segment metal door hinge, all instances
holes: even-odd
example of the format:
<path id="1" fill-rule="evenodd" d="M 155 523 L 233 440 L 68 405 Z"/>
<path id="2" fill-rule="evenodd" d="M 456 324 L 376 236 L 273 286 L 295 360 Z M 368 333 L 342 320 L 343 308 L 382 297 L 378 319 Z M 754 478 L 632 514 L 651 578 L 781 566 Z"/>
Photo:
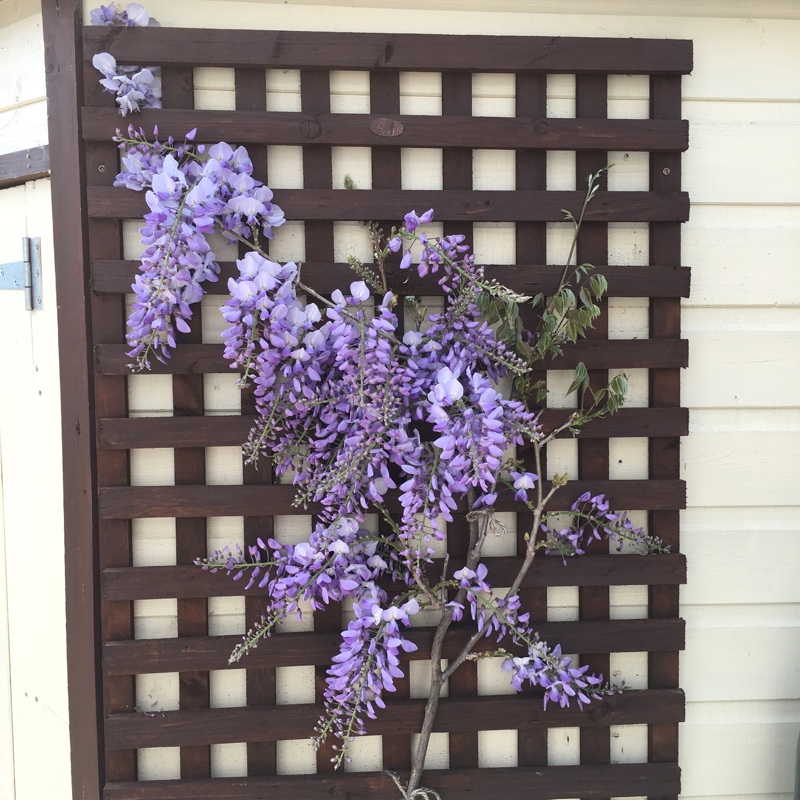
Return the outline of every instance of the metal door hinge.
<path id="1" fill-rule="evenodd" d="M 22 241 L 23 249 L 23 261 L 0 264 L 0 290 L 7 289 L 19 289 L 25 292 L 25 307 L 29 310 L 37 310 L 42 308 L 42 275 L 40 253 L 41 246 L 39 238 L 32 238 L 24 237 Z"/>

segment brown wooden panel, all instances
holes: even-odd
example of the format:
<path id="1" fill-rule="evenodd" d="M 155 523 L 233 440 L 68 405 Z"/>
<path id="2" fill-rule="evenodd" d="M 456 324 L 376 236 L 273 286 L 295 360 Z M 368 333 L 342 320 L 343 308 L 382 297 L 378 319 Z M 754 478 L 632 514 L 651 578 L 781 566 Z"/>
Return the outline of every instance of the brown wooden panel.
<path id="1" fill-rule="evenodd" d="M 590 369 L 628 368 L 649 368 L 667 369 L 688 366 L 688 341 L 679 339 L 642 339 L 590 340 L 586 339 L 564 347 L 564 354 L 547 363 L 547 367 L 553 369 L 572 369 L 581 361 Z M 229 362 L 223 358 L 224 345 L 203 344 L 199 345 L 186 345 L 176 350 L 166 365 L 154 361 L 152 373 L 156 374 L 195 373 L 230 373 Z M 97 375 L 129 375 L 127 345 L 99 344 L 95 348 L 95 367 Z"/>
<path id="2" fill-rule="evenodd" d="M 547 800 L 567 796 L 577 796 L 593 800 L 611 795 L 660 797 L 680 791 L 680 769 L 673 763 L 518 768 L 429 770 L 425 772 L 424 783 L 447 797 L 485 800 L 500 793 L 504 800 Z M 207 780 L 161 781 L 107 783 L 104 788 L 104 800 L 261 800 L 274 797 L 283 800 L 307 800 L 311 797 L 329 797 L 335 800 L 371 800 L 394 797 L 397 790 L 389 777 L 383 772 L 308 776 L 302 775 L 267 778 L 232 778 Z"/>
<path id="3" fill-rule="evenodd" d="M 611 266 L 595 264 L 594 273 L 606 276 L 609 297 L 689 297 L 690 269 L 686 267 L 669 267 Z M 488 276 L 518 292 L 530 295 L 538 293 L 552 295 L 559 284 L 563 271 L 563 266 L 528 264 L 518 257 L 520 263 L 513 265 L 484 265 Z M 92 289 L 97 292 L 128 293 L 140 266 L 137 261 L 97 261 L 92 264 Z M 349 266 L 344 263 L 319 264 L 303 261 L 302 269 L 304 281 L 322 293 L 328 294 L 345 284 Z M 439 295 L 444 293 L 436 280 L 420 279 L 414 269 L 402 273 L 390 265 L 387 270 L 390 284 L 397 285 L 402 282 L 403 290 L 411 294 Z M 221 272 L 218 283 L 205 283 L 204 290 L 210 295 L 227 295 L 227 280 L 239 274 L 234 262 L 220 262 Z M 522 225 L 537 223 L 518 223 Z"/>
<path id="4" fill-rule="evenodd" d="M 90 61 L 94 54 L 112 49 L 119 63 L 136 63 L 231 67 L 243 67 L 439 71 L 496 72 L 500 71 L 561 73 L 688 74 L 692 69 L 692 43 L 688 40 L 458 35 L 444 34 L 348 33 L 289 31 L 158 28 L 125 29 L 87 26 L 84 30 L 85 58 Z"/>
<path id="5" fill-rule="evenodd" d="M 205 416 L 201 417 L 150 417 L 101 419 L 99 426 L 100 443 L 103 448 L 118 449 L 190 447 L 237 446 L 246 440 L 253 421 L 250 416 Z M 624 408 L 615 414 L 592 422 L 583 429 L 580 438 L 629 437 L 672 437 L 688 435 L 688 408 Z M 540 416 L 545 432 L 552 430 L 567 421 L 570 411 L 566 409 L 548 409 Z M 567 438 L 572 435 L 565 430 L 559 438 Z"/>
<path id="6" fill-rule="evenodd" d="M 680 77 L 691 68 L 691 42 L 629 40 L 216 31 L 87 29 L 86 69 L 94 49 L 109 50 L 122 62 L 165 64 L 165 109 L 138 118 L 146 129 L 157 120 L 163 134 L 198 127 L 204 139 L 233 138 L 251 145 L 256 177 L 266 178 L 266 143 L 304 146 L 304 189 L 282 190 L 277 199 L 290 219 L 306 221 L 304 278 L 325 294 L 338 287 L 348 268 L 333 262 L 333 220 L 398 220 L 408 209 L 434 207 L 447 232 L 470 232 L 473 221 L 516 221 L 517 265 L 489 265 L 486 273 L 520 292 L 552 294 L 563 268 L 544 265 L 545 222 L 562 220 L 562 208 L 578 211 L 584 192 L 546 192 L 546 150 L 578 150 L 578 173 L 598 168 L 608 149 L 649 152 L 652 176 L 649 192 L 601 192 L 590 207 L 578 256 L 602 265 L 607 259 L 606 223 L 617 221 L 650 222 L 651 266 L 598 268 L 610 281 L 610 296 L 651 298 L 651 341 L 608 340 L 603 318 L 591 339 L 547 367 L 566 370 L 583 360 L 597 385 L 610 368 L 649 368 L 651 409 L 631 409 L 588 428 L 579 445 L 580 478 L 555 497 L 552 508 L 565 508 L 583 490 L 608 493 L 616 507 L 651 510 L 651 528 L 677 549 L 679 512 L 686 502 L 678 467 L 678 436 L 687 431 L 687 413 L 679 404 L 679 369 L 688 362 L 688 344 L 680 338 L 680 297 L 689 295 L 689 271 L 680 265 L 680 222 L 688 218 L 688 196 L 680 192 L 680 151 L 687 147 L 687 124 L 680 119 Z M 239 445 L 247 435 L 254 399 L 245 393 L 240 418 L 203 417 L 202 373 L 228 372 L 219 346 L 183 342 L 168 368 L 155 370 L 174 376 L 176 417 L 126 420 L 121 390 L 127 373 L 121 325 L 122 303 L 138 266 L 118 253 L 119 219 L 140 217 L 144 197 L 108 187 L 116 165 L 106 158 L 106 176 L 89 180 L 88 209 L 93 235 L 91 288 L 97 317 L 86 325 L 94 334 L 99 414 L 100 520 L 105 679 L 110 743 L 107 797 L 291 797 L 326 796 L 355 800 L 395 794 L 383 775 L 293 776 L 135 784 L 130 754 L 138 746 L 180 746 L 183 776 L 205 777 L 210 743 L 247 741 L 249 775 L 275 775 L 275 741 L 308 734 L 320 706 L 274 707 L 274 669 L 279 666 L 316 665 L 317 701 L 342 622 L 338 607 L 315 617 L 315 633 L 276 635 L 246 662 L 248 709 L 189 709 L 201 688 L 192 677 L 227 667 L 227 655 L 238 637 L 207 637 L 202 629 L 206 597 L 240 594 L 241 583 L 188 566 L 208 516 L 245 516 L 245 542 L 272 531 L 272 515 L 316 512 L 292 507 L 293 487 L 272 485 L 269 466 L 246 467 L 243 486 L 204 486 L 204 447 Z M 677 723 L 682 717 L 682 697 L 677 690 L 677 654 L 684 644 L 676 584 L 685 581 L 685 559 L 676 553 L 663 556 L 592 555 L 563 564 L 556 558 L 540 558 L 521 590 L 535 618 L 546 616 L 546 586 L 581 586 L 581 623 L 542 623 L 542 634 L 604 669 L 608 651 L 650 651 L 650 691 L 614 697 L 568 723 L 569 712 L 543 712 L 537 696 L 478 698 L 473 664 L 455 675 L 438 724 L 451 733 L 451 771 L 426 773 L 424 781 L 449 797 L 604 798 L 634 794 L 670 800 L 678 796 Z M 177 518 L 178 566 L 151 568 L 130 567 L 129 520 L 161 516 Z M 613 72 L 671 76 L 653 79 L 651 120 L 605 120 L 605 76 Z M 178 671 L 182 676 L 181 710 L 154 717 L 130 713 L 131 677 L 140 672 Z M 516 71 L 517 118 L 471 118 L 471 71 Z M 189 63 L 236 67 L 236 112 L 193 110 Z M 399 115 L 400 69 L 443 71 L 443 118 Z M 384 735 L 384 765 L 407 769 L 409 735 L 418 729 L 421 702 L 398 698 L 372 729 Z M 147 641 L 131 639 L 131 600 L 167 596 L 179 600 L 179 638 Z M 472 192 L 472 147 L 516 149 L 517 192 Z M 443 191 L 401 191 L 400 147 L 443 147 Z M 174 447 L 177 486 L 127 487 L 127 449 Z M 371 114 L 330 114 L 329 69 L 369 69 L 371 76 Z M 331 145 L 370 146 L 373 160 L 373 190 L 333 192 Z M 608 437 L 649 437 L 650 481 L 608 481 Z M 492 730 L 516 726 L 520 733 L 518 770 L 478 770 L 476 728 Z M 608 765 L 608 725 L 637 722 L 649 725 L 651 762 L 647 765 Z M 301 113 L 265 113 L 265 68 L 301 68 Z M 545 725 L 583 726 L 582 766 L 548 769 Z M 608 585 L 648 584 L 651 620 L 608 620 Z M 577 74 L 578 119 L 547 119 L 545 91 L 548 71 Z M 111 98 L 98 92 L 94 73 L 82 115 L 86 139 L 101 142 L 119 125 Z M 509 583 L 518 563 L 508 558 L 490 560 L 496 584 Z M 430 657 L 431 629 L 414 629 L 409 635 L 421 645 L 414 658 Z M 264 608 L 264 592 L 251 592 L 245 601 L 248 623 Z M 469 632 L 458 627 L 448 635 L 444 657 L 452 657 Z M 407 293 L 431 293 L 412 271 L 402 278 Z M 462 557 L 459 522 L 450 527 L 453 562 Z M 229 260 L 212 292 L 221 295 L 236 266 Z M 545 411 L 545 425 L 557 425 L 567 411 Z M 329 748 L 318 754 L 318 770 L 328 770 Z M 91 171 L 101 166 L 93 156 L 84 166 Z"/>
<path id="7" fill-rule="evenodd" d="M 652 556 L 596 554 L 570 559 L 565 566 L 558 557 L 542 557 L 526 576 L 522 586 L 584 586 L 680 584 L 685 582 L 685 558 L 677 553 Z M 102 575 L 102 593 L 105 600 L 225 596 L 242 595 L 242 585 L 223 573 L 211 573 L 199 567 L 175 566 L 125 568 L 107 568 Z M 495 557 L 486 559 L 494 584 L 498 586 L 509 585 L 519 566 L 513 557 Z M 435 574 L 441 574 L 440 561 L 429 568 Z M 451 559 L 453 569 L 463 565 L 463 560 Z M 249 591 L 255 595 L 266 592 L 254 587 Z"/>
<path id="8" fill-rule="evenodd" d="M 241 640 L 239 636 L 226 636 L 132 640 L 106 643 L 103 649 L 103 665 L 108 674 L 115 675 L 202 670 L 241 669 L 241 663 L 229 664 L 228 659 L 233 649 Z M 565 652 L 599 652 L 607 648 L 614 652 L 661 652 L 683 650 L 685 642 L 685 622 L 679 619 L 647 619 L 643 620 L 611 620 L 600 623 L 588 622 L 536 622 L 536 628 L 543 639 L 550 642 L 559 642 Z M 248 668 L 273 668 L 327 663 L 341 641 L 339 632 L 280 633 L 265 641 L 248 656 Z M 433 628 L 414 628 L 404 633 L 405 637 L 417 645 L 418 650 L 408 656 L 411 661 L 430 658 Z M 467 627 L 454 627 L 448 632 L 443 653 L 446 658 L 454 657 L 472 633 Z M 492 650 L 495 643 L 483 639 L 476 647 L 477 652 Z"/>
<path id="9" fill-rule="evenodd" d="M 324 220 L 359 221 L 374 219 L 401 219 L 410 209 L 435 208 L 436 220 L 466 222 L 563 221 L 563 209 L 580 210 L 585 192 L 550 191 L 392 190 L 365 190 L 311 189 L 306 183 L 306 189 L 280 189 L 280 205 L 289 220 Z M 617 222 L 679 222 L 688 220 L 689 206 L 688 195 L 682 192 L 666 193 L 635 191 L 605 192 L 597 196 L 586 212 L 585 219 L 592 221 Z M 88 193 L 89 216 L 93 218 L 140 218 L 148 211 L 143 194 L 117 187 L 92 187 Z"/>
<path id="10" fill-rule="evenodd" d="M 574 704 L 568 708 L 543 708 L 541 698 L 532 695 L 459 698 L 442 698 L 433 731 L 459 735 L 474 734 L 475 730 L 534 729 L 546 724 L 550 728 L 573 727 L 604 730 L 607 737 L 609 725 L 641 724 L 646 722 L 673 723 L 684 721 L 684 694 L 678 690 L 626 692 L 589 705 L 582 711 Z M 230 708 L 166 711 L 153 715 L 138 713 L 111 715 L 106 722 L 108 747 L 116 749 L 178 746 L 182 747 L 239 742 L 275 742 L 280 740 L 304 738 L 312 732 L 319 716 L 319 707 L 314 704 L 292 704 L 283 706 Z M 369 735 L 401 734 L 409 736 L 419 731 L 422 722 L 425 700 L 394 700 L 369 723 Z"/>
<path id="11" fill-rule="evenodd" d="M 295 490 L 291 485 L 216 485 L 212 486 L 148 486 L 103 488 L 100 492 L 100 514 L 102 519 L 121 519 L 167 517 L 256 516 L 264 514 L 295 514 L 318 513 L 319 507 L 312 504 L 306 509 L 293 505 Z M 615 508 L 633 510 L 675 510 L 685 507 L 685 483 L 677 479 L 662 480 L 571 481 L 566 490 L 559 491 L 548 504 L 549 510 L 567 510 L 576 497 L 586 491 L 606 495 Z M 517 504 L 506 494 L 499 497 L 495 507 L 499 511 L 517 511 Z M 400 510 L 396 491 L 386 495 L 386 506 L 392 513 Z M 457 508 L 466 510 L 463 499 Z"/>
<path id="12" fill-rule="evenodd" d="M 157 124 L 160 137 L 171 135 L 181 140 L 187 131 L 197 127 L 202 141 L 216 142 L 230 137 L 230 131 L 235 130 L 237 144 L 306 145 L 310 143 L 329 145 L 383 147 L 438 147 L 446 140 L 448 147 L 509 149 L 577 150 L 602 144 L 607 149 L 633 151 L 666 151 L 685 150 L 688 146 L 688 123 L 680 120 L 607 120 L 552 118 L 444 116 L 415 116 L 374 112 L 370 114 L 347 114 L 194 110 L 190 111 L 156 110 L 146 111 L 137 116 L 137 125 L 149 131 Z M 119 115 L 112 109 L 84 108 L 82 115 L 84 137 L 90 141 L 110 141 L 119 127 Z"/>

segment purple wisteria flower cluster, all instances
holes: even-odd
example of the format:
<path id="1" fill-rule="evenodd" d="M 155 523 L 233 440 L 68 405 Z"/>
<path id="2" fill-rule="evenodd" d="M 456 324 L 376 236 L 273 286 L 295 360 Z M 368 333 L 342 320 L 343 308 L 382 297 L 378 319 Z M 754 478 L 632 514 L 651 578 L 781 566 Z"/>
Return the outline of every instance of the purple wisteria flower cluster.
<path id="1" fill-rule="evenodd" d="M 626 544 L 643 546 L 647 552 L 669 552 L 659 539 L 646 533 L 642 527 L 635 527 L 626 512 L 616 512 L 610 509 L 610 505 L 604 494 L 593 495 L 588 490 L 570 505 L 570 524 L 565 528 L 553 529 L 543 522 L 540 528 L 545 537 L 543 541 L 548 552 L 555 552 L 563 557 L 583 555 L 592 541 L 610 540 L 614 542 L 618 551 L 622 551 Z"/>
<path id="2" fill-rule="evenodd" d="M 611 509 L 604 496 L 585 493 L 572 504 L 568 522 L 554 531 L 546 504 L 567 482 L 563 475 L 544 486 L 541 451 L 559 432 L 576 429 L 578 414 L 548 433 L 525 398 L 502 392 L 503 380 L 528 375 L 533 364 L 498 336 L 481 311 L 487 297 L 509 310 L 531 300 L 485 277 L 463 236 L 429 237 L 424 230 L 435 212 L 408 212 L 402 226 L 385 235 L 372 225 L 377 272 L 349 261 L 361 279 L 324 297 L 302 281 L 302 265 L 272 261 L 259 243 L 285 221 L 268 188 L 253 178 L 247 150 L 221 142 L 208 148 L 193 143 L 193 130 L 180 145 L 170 138 L 152 143 L 132 129 L 117 137 L 124 165 L 114 185 L 145 192 L 149 211 L 142 233 L 145 246 L 128 337 L 134 369 L 149 368 L 151 355 L 164 361 L 176 345 L 175 331 L 186 331 L 206 280 L 216 281 L 220 269 L 206 237 L 216 231 L 248 247 L 228 285 L 230 296 L 223 305 L 225 356 L 242 386 L 253 385 L 257 418 L 244 449 L 251 460 L 266 456 L 277 474 L 292 474 L 298 506 L 314 505 L 315 527 L 307 541 L 289 546 L 270 538 L 251 547 L 219 550 L 196 563 L 211 571 L 225 570 L 246 587 L 266 589 L 267 611 L 230 657 L 236 661 L 274 632 L 286 616 L 344 601 L 354 611 L 327 676 L 324 714 L 317 725 L 317 745 L 329 734 L 338 739 L 336 765 L 346 761 L 349 742 L 363 733 L 403 673 L 403 655 L 417 649 L 404 630 L 423 608 L 439 613 L 431 656 L 431 686 L 423 728 L 404 796 L 416 796 L 438 700 L 446 679 L 468 658 L 479 641 L 488 638 L 517 690 L 530 683 L 547 703 L 584 705 L 612 690 L 600 678 L 540 640 L 520 602 L 519 589 L 538 552 L 580 556 L 593 538 L 636 542 L 652 550 L 661 544 Z M 519 571 L 508 589 L 495 591 L 481 550 L 488 536 L 504 530 L 495 513 L 512 499 L 533 512 Z M 445 301 L 442 313 L 414 312 L 414 324 L 406 327 L 384 266 L 395 253 L 400 267 L 437 281 Z M 469 526 L 467 557 L 459 563 L 435 563 L 436 545 L 447 537 L 447 524 L 466 516 Z M 474 631 L 460 653 L 441 668 L 442 647 L 448 626 L 472 620 Z M 384 519 L 379 534 L 366 530 L 366 515 L 376 513 Z M 519 462 L 514 449 L 522 446 L 535 454 L 535 463 Z"/>
<path id="3" fill-rule="evenodd" d="M 108 93 L 115 94 L 121 116 L 146 108 L 161 108 L 161 67 L 143 67 L 118 65 L 115 58 L 108 53 L 98 53 L 93 58 L 92 63 L 104 76 L 100 83 Z M 92 25 L 134 27 L 158 27 L 159 23 L 149 15 L 144 6 L 137 3 L 129 3 L 123 11 L 117 11 L 115 5 L 102 6 L 89 12 Z"/>
<path id="4" fill-rule="evenodd" d="M 143 132 L 130 127 L 125 137 L 119 131 L 116 140 L 122 153 L 123 170 L 117 175 L 114 185 L 147 192 L 145 196 L 150 212 L 144 216 L 146 224 L 140 231 L 146 248 L 141 257 L 141 271 L 132 287 L 135 297 L 127 338 L 135 369 L 149 368 L 151 355 L 163 362 L 169 358 L 176 342 L 176 331 L 189 332 L 193 306 L 204 295 L 203 282 L 218 280 L 219 268 L 206 236 L 217 230 L 232 241 L 242 238 L 258 241 L 259 234 L 272 239 L 273 229 L 285 222 L 282 210 L 271 202 L 273 196 L 269 188 L 251 177 L 252 163 L 244 147 L 233 148 L 223 141 L 208 148 L 192 144 L 196 131 L 190 131 L 182 145 L 169 136 L 165 141 L 148 142 Z"/>

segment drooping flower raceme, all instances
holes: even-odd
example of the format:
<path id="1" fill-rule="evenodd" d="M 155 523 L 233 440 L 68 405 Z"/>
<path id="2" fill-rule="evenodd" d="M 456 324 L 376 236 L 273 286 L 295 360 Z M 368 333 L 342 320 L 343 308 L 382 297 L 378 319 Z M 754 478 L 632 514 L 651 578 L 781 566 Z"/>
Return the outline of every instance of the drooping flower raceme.
<path id="1" fill-rule="evenodd" d="M 129 128 L 127 138 L 118 133 L 116 139 L 123 153 L 123 171 L 117 175 L 115 185 L 143 191 L 149 208 L 141 234 L 146 248 L 142 255 L 141 271 L 132 287 L 136 297 L 129 323 L 128 342 L 135 369 L 149 368 L 151 356 L 163 362 L 175 346 L 176 331 L 189 332 L 193 305 L 203 297 L 203 282 L 217 280 L 219 268 L 206 236 L 218 229 L 231 240 L 241 237 L 258 239 L 259 233 L 271 239 L 273 228 L 284 222 L 282 209 L 270 202 L 272 195 L 269 189 L 251 177 L 252 165 L 246 150 L 240 147 L 235 150 L 223 142 L 205 150 L 192 144 L 195 132 L 191 131 L 184 143 L 177 145 L 170 136 L 165 142 L 148 142 L 142 133 Z M 253 198 L 264 211 L 250 218 L 242 216 L 241 201 Z"/>
<path id="2" fill-rule="evenodd" d="M 161 108 L 161 67 L 118 66 L 115 58 L 107 53 L 100 53 L 93 57 L 92 63 L 104 76 L 100 83 L 105 90 L 115 95 L 120 115 L 125 116 L 129 113 L 146 108 Z M 150 17 L 143 5 L 136 3 L 129 3 L 124 11 L 118 12 L 115 5 L 102 6 L 90 12 L 91 24 L 96 25 L 133 27 L 160 26 L 156 19 Z"/>

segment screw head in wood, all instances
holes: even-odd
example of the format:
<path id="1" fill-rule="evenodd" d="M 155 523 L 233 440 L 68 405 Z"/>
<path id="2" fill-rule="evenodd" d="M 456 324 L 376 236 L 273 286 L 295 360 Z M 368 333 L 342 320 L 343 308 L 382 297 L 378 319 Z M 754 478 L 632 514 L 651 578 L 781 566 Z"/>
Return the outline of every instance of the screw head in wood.
<path id="1" fill-rule="evenodd" d="M 667 176 L 669 175 L 671 171 L 670 168 L 666 167 L 662 170 L 663 175 Z"/>

